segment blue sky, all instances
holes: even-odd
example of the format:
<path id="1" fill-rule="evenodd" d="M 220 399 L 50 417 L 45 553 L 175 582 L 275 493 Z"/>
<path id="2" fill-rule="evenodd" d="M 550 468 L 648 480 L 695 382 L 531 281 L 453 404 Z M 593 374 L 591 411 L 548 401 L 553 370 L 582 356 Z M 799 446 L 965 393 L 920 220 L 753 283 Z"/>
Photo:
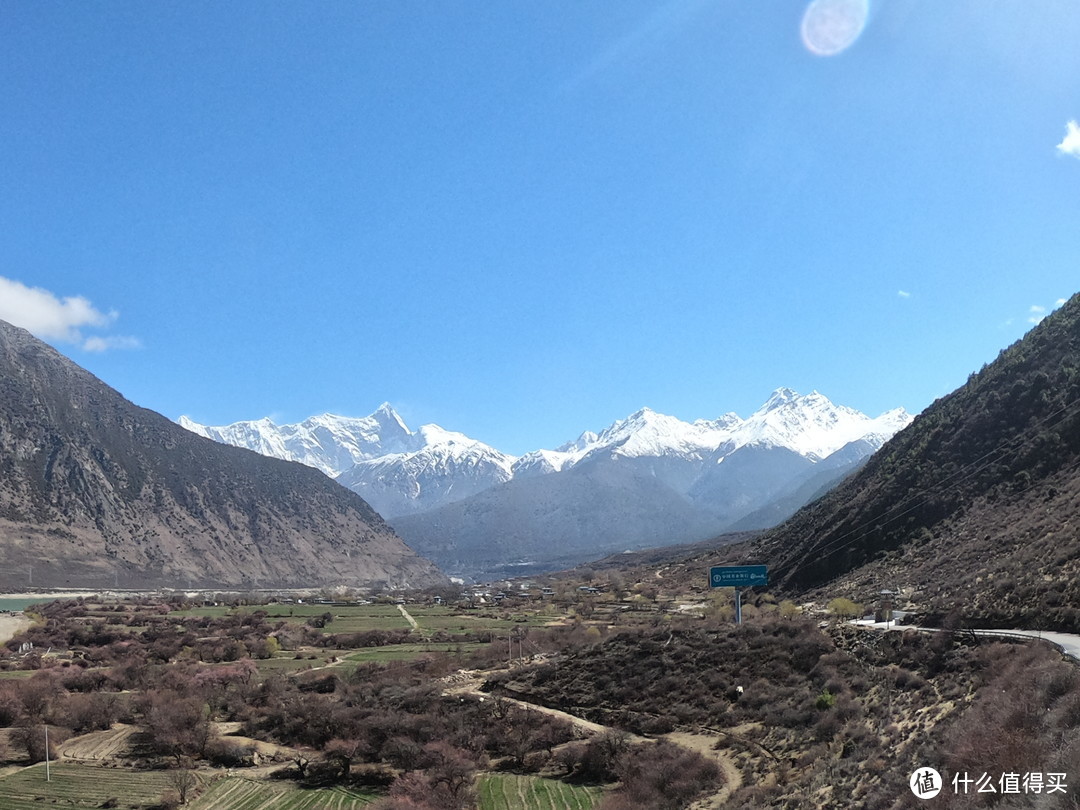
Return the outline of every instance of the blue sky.
<path id="1" fill-rule="evenodd" d="M 799 35 L 808 2 L 743 0 L 430 2 L 33 3 L 0 5 L 0 311 L 25 324 L 140 405 L 213 425 L 266 415 L 289 422 L 325 411 L 362 416 L 389 399 L 412 426 L 433 421 L 514 453 L 556 444 L 647 406 L 688 419 L 750 413 L 778 386 L 812 390 L 873 415 L 899 405 L 916 412 L 954 388 L 1080 286 L 1080 131 L 1080 8 L 1071 0 L 871 0 L 862 35 L 834 56 L 815 55 Z"/>

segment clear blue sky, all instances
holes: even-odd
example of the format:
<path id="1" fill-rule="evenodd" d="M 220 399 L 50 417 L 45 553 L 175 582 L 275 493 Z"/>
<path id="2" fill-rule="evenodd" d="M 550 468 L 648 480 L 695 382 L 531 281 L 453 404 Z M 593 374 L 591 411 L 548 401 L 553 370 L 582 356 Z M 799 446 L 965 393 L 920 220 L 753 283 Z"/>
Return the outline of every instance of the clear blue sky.
<path id="1" fill-rule="evenodd" d="M 871 0 L 862 36 L 834 56 L 815 55 L 799 35 L 807 2 L 522 0 L 503 2 L 13 2 L 0 4 L 0 309 L 17 307 L 52 343 L 140 405 L 213 425 L 268 415 L 291 422 L 325 411 L 362 416 L 389 399 L 413 426 L 432 420 L 513 453 L 551 446 L 646 406 L 687 419 L 751 412 L 779 385 L 822 394 L 873 415 L 899 405 L 918 412 L 1031 328 L 1029 321 L 1080 287 L 1080 131 L 1066 138 L 1080 112 L 1080 8 L 1074 0 Z"/>

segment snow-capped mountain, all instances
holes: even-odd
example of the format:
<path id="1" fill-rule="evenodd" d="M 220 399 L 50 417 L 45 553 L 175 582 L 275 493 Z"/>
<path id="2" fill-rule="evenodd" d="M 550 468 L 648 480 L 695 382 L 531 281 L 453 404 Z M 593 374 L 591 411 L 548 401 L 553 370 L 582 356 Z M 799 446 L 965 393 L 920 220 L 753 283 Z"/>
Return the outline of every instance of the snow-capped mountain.
<path id="1" fill-rule="evenodd" d="M 817 391 L 804 396 L 784 387 L 774 392 L 763 406 L 745 420 L 732 413 L 710 420 L 697 420 L 691 423 L 645 408 L 597 433 L 587 432 L 554 450 L 537 450 L 522 456 L 513 467 L 514 477 L 564 471 L 583 463 L 595 463 L 601 456 L 610 459 L 650 459 L 655 473 L 685 496 L 711 464 L 716 465 L 744 446 L 784 448 L 816 464 L 852 442 L 864 439 L 877 447 L 909 423 L 912 417 L 900 407 L 873 419 L 850 408 L 835 405 Z M 654 463 L 661 459 L 677 462 L 672 473 L 666 476 Z"/>
<path id="2" fill-rule="evenodd" d="M 295 425 L 276 426 L 268 419 L 207 428 L 181 416 L 180 424 L 202 436 L 317 467 L 360 495 L 393 524 L 411 545 L 457 573 L 468 573 L 472 561 L 489 568 L 505 556 L 535 559 L 583 559 L 623 548 L 688 541 L 736 527 L 773 525 L 839 481 L 913 418 L 900 408 L 875 418 L 833 403 L 816 391 L 804 396 L 782 387 L 746 420 L 731 412 L 715 419 L 689 422 L 644 408 L 598 432 L 589 431 L 554 449 L 540 449 L 516 459 L 472 438 L 428 424 L 412 432 L 387 403 L 367 417 L 316 416 Z"/>
<path id="3" fill-rule="evenodd" d="M 359 494 L 381 514 L 389 518 L 420 512 L 458 501 L 510 480 L 515 459 L 463 434 L 444 430 L 436 425 L 424 425 L 414 435 L 420 437 L 421 447 L 413 452 L 394 453 L 358 463 L 337 477 L 338 482 Z"/>
<path id="4" fill-rule="evenodd" d="M 269 418 L 239 422 L 219 427 L 203 426 L 182 415 L 178 421 L 181 426 L 199 435 L 223 443 L 247 448 L 261 454 L 285 460 L 297 461 L 320 470 L 331 477 L 335 477 L 359 462 L 397 453 L 420 449 L 422 444 L 388 403 L 384 403 L 368 417 L 355 418 L 326 414 L 312 417 L 298 424 L 275 425 Z"/>
<path id="5" fill-rule="evenodd" d="M 504 572 L 500 567 L 510 562 L 579 561 L 620 550 L 702 539 L 736 527 L 763 528 L 780 521 L 858 468 L 881 444 L 912 420 L 901 408 L 873 419 L 853 409 L 837 406 L 817 392 L 802 396 L 789 389 L 778 389 L 761 408 L 745 420 L 730 413 L 713 420 L 685 421 L 645 408 L 599 432 L 589 432 L 554 450 L 538 450 L 521 457 L 512 467 L 513 481 L 437 509 L 392 520 L 396 530 L 414 547 L 452 572 L 495 576 Z"/>
<path id="6" fill-rule="evenodd" d="M 431 424 L 412 432 L 387 402 L 367 417 L 355 418 L 327 414 L 312 417 L 298 424 L 276 425 L 268 418 L 218 427 L 206 427 L 182 416 L 178 423 L 196 434 L 224 443 L 245 447 L 265 455 L 300 462 L 316 468 L 363 496 L 385 519 L 436 508 L 509 480 L 515 458 L 462 434 Z"/>

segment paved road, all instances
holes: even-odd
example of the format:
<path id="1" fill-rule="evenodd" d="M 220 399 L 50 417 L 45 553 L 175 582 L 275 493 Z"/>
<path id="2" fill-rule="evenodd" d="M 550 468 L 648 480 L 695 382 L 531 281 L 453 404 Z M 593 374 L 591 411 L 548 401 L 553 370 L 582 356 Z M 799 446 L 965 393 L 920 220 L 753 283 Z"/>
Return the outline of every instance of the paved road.
<path id="1" fill-rule="evenodd" d="M 1024 636 L 1029 638 L 1045 640 L 1057 645 L 1062 649 L 1064 653 L 1075 660 L 1080 661 L 1080 635 L 1049 631 L 1026 630 L 978 629 L 963 628 L 965 632 L 971 632 L 980 636 L 993 636 L 997 635 L 1009 637 Z M 897 625 L 893 622 L 875 622 L 867 620 L 857 620 L 851 623 L 864 627 L 881 630 L 897 630 L 914 629 L 929 632 L 938 632 L 939 628 L 927 628 L 910 625 Z"/>
<path id="2" fill-rule="evenodd" d="M 972 631 L 978 635 L 985 636 L 1002 635 L 1015 636 L 1019 635 L 1037 639 L 1047 640 L 1061 647 L 1066 655 L 1080 661 L 1080 636 L 1066 633 L 1047 631 L 1019 630 L 976 630 Z"/>

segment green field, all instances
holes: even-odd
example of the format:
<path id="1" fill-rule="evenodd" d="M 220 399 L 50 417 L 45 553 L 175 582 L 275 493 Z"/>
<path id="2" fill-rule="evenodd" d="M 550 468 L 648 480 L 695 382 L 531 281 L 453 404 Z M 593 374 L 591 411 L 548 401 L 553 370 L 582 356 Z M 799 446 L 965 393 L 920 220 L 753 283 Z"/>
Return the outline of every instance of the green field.
<path id="1" fill-rule="evenodd" d="M 273 604 L 261 606 L 243 606 L 234 608 L 227 606 L 198 607 L 180 611 L 173 611 L 170 615 L 178 617 L 192 617 L 199 616 L 220 617 L 236 613 L 249 613 L 259 610 L 266 611 L 270 622 L 282 620 L 301 623 L 312 617 L 319 616 L 329 612 L 335 617 L 322 631 L 329 633 L 347 633 L 371 630 L 407 630 L 411 627 L 396 605 L 360 605 L 338 606 L 310 604 L 294 605 Z M 425 633 L 444 631 L 453 633 L 494 631 L 523 626 L 540 626 L 558 617 L 542 613 L 529 613 L 522 611 L 518 616 L 521 621 L 493 617 L 472 611 L 465 611 L 450 607 L 433 605 L 406 605 L 405 608 Z"/>
<path id="2" fill-rule="evenodd" d="M 51 782 L 46 782 L 44 764 L 21 769 L 0 779 L 0 807 L 4 810 L 40 810 L 45 807 L 62 808 L 97 808 L 110 799 L 117 799 L 120 810 L 153 806 L 170 787 L 168 771 L 143 771 L 62 762 L 51 765 Z M 343 788 L 305 789 L 290 782 L 266 781 L 239 777 L 211 776 L 204 772 L 197 774 L 202 784 L 198 798 L 189 803 L 190 810 L 358 810 L 379 798 L 379 794 Z M 557 780 L 508 774 L 490 774 L 479 777 L 477 785 L 480 810 L 590 810 L 599 803 L 603 791 L 597 787 L 573 786 Z"/>
<path id="3" fill-rule="evenodd" d="M 35 674 L 35 670 L 11 670 L 7 671 L 0 671 L 0 679 L 7 678 L 15 679 L 28 678 Z"/>
<path id="4" fill-rule="evenodd" d="M 406 644 L 367 648 L 344 653 L 345 661 L 354 665 L 362 663 L 389 661 L 412 660 L 429 654 L 440 653 L 454 655 L 458 654 L 465 655 L 485 645 L 478 643 L 427 643 L 425 644 Z"/>
<path id="5" fill-rule="evenodd" d="M 289 783 L 273 782 L 234 777 L 226 777 L 218 780 L 195 801 L 189 805 L 190 810 L 352 810 L 363 807 L 376 799 L 380 795 L 341 788 L 321 789 L 304 789 Z"/>
<path id="6" fill-rule="evenodd" d="M 46 782 L 46 769 L 44 763 L 29 767 L 0 779 L 0 807 L 4 810 L 39 810 L 44 807 L 99 807 L 109 798 L 119 799 L 118 807 L 122 809 L 157 804 L 164 792 L 169 789 L 167 771 L 138 771 L 122 768 L 110 768 L 70 763 L 54 763 L 51 767 L 51 781 Z"/>
<path id="7" fill-rule="evenodd" d="M 433 632 L 441 630 L 453 633 L 491 630 L 495 631 L 524 626 L 541 626 L 558 617 L 543 613 L 528 613 L 524 611 L 514 615 L 524 621 L 516 621 L 509 619 L 496 618 L 473 611 L 466 611 L 444 606 L 405 606 L 423 631 Z"/>
<path id="8" fill-rule="evenodd" d="M 471 642 L 422 643 L 416 642 L 403 644 L 340 650 L 313 650 L 316 656 L 313 660 L 305 652 L 302 658 L 296 658 L 293 651 L 282 651 L 267 659 L 254 659 L 261 674 L 298 672 L 310 669 L 333 667 L 349 671 L 363 663 L 412 660 L 433 654 L 466 655 L 485 645 Z M 335 663 L 328 660 L 335 657 L 339 659 Z"/>
<path id="9" fill-rule="evenodd" d="M 271 623 L 282 620 L 301 623 L 312 617 L 320 616 L 329 612 L 336 618 L 322 630 L 329 633 L 359 632 L 367 630 L 388 630 L 411 629 L 396 605 L 372 605 L 338 606 L 307 604 L 288 605 L 272 604 L 239 607 L 219 606 L 198 607 L 180 611 L 173 611 L 170 615 L 180 617 L 218 617 L 264 611 L 268 614 L 267 620 Z"/>
<path id="10" fill-rule="evenodd" d="M 340 658 L 347 651 L 337 651 L 330 653 L 318 650 L 314 659 L 308 659 L 306 652 L 302 658 L 297 659 L 292 651 L 276 653 L 273 657 L 265 659 L 254 659 L 259 672 L 264 676 L 271 673 L 290 673 L 318 667 L 325 667 L 331 665 L 326 659 L 336 655 Z"/>
<path id="11" fill-rule="evenodd" d="M 561 781 L 539 777 L 508 774 L 490 774 L 478 779 L 479 810 L 590 810 L 600 802 L 603 792 L 601 788 L 590 786 L 573 786 Z"/>

